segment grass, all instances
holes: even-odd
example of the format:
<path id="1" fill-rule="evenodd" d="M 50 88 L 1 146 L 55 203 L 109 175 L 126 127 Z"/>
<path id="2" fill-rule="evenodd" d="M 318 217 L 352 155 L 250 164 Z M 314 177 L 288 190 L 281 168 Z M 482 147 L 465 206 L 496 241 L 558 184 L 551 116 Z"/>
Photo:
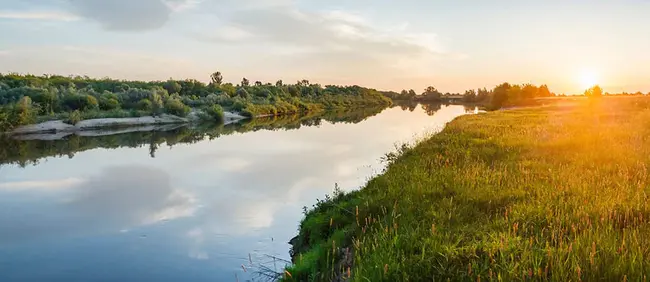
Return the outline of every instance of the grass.
<path id="1" fill-rule="evenodd" d="M 337 193 L 314 206 L 301 223 L 299 236 L 292 241 L 294 265 L 287 268 L 286 281 L 326 281 L 335 280 L 370 281 L 645 281 L 650 271 L 650 209 L 648 205 L 650 150 L 650 98 L 609 98 L 554 102 L 547 106 L 464 116 L 450 123 L 443 132 L 390 158 L 385 173 L 371 180 L 361 190 L 347 194 Z"/>

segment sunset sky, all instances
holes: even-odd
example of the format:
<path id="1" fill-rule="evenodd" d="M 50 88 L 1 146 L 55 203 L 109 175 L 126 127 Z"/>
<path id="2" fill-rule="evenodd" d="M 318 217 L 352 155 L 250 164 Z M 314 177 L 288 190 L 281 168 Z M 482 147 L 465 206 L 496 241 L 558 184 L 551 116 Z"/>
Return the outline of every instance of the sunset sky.
<path id="1" fill-rule="evenodd" d="M 415 89 L 419 91 L 432 84 L 443 92 L 461 92 L 468 88 L 491 87 L 501 82 L 547 84 L 556 93 L 581 93 L 590 83 L 600 83 L 607 92 L 650 92 L 650 0 L 503 1 L 359 0 L 0 0 L 0 72 L 72 74 L 129 79 L 159 80 L 193 78 L 208 82 L 210 72 L 220 70 L 228 82 L 238 83 L 244 76 L 253 81 L 273 82 L 278 79 L 292 82 L 304 78 L 324 84 L 356 84 L 385 90 Z"/>

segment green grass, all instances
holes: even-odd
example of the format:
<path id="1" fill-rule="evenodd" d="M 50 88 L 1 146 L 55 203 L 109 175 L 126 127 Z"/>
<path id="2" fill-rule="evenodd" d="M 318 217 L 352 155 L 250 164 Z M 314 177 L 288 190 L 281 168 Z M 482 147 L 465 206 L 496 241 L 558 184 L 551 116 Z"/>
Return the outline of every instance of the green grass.
<path id="1" fill-rule="evenodd" d="M 591 100 L 559 101 L 548 106 L 487 113 L 460 117 L 448 125 L 444 131 L 391 158 L 385 174 L 372 179 L 362 190 L 345 195 L 340 193 L 319 203 L 307 213 L 294 244 L 294 265 L 287 268 L 286 281 L 328 281 L 351 277 L 350 281 L 586 281 L 645 281 L 650 269 L 650 220 L 648 167 L 650 163 L 650 98 L 604 98 Z M 353 254 L 353 262 L 346 262 L 346 250 Z"/>

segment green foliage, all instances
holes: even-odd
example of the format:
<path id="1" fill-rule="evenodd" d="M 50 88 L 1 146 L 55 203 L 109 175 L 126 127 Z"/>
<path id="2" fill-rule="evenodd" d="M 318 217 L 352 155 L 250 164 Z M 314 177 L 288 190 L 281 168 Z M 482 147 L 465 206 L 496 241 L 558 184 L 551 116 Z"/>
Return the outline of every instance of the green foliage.
<path id="1" fill-rule="evenodd" d="M 83 120 L 81 113 L 79 110 L 73 110 L 75 111 L 71 112 L 68 118 L 65 122 L 72 125 L 76 125 L 79 122 Z"/>
<path id="2" fill-rule="evenodd" d="M 148 99 L 143 99 L 139 101 L 137 105 L 137 109 L 140 110 L 147 111 L 151 111 L 152 109 L 152 102 Z"/>
<path id="3" fill-rule="evenodd" d="M 218 86 L 219 85 L 221 85 L 223 81 L 223 77 L 221 73 L 222 72 L 217 71 L 211 75 L 211 83 Z"/>
<path id="4" fill-rule="evenodd" d="M 221 122 L 223 122 L 224 118 L 224 113 L 223 108 L 219 105 L 214 105 L 203 110 L 206 115 L 206 119 L 210 121 Z"/>
<path id="5" fill-rule="evenodd" d="M 70 111 L 78 110 L 82 111 L 95 109 L 99 107 L 99 103 L 95 97 L 85 94 L 72 94 L 64 97 L 63 100 L 63 107 Z"/>
<path id="6" fill-rule="evenodd" d="M 163 88 L 170 94 L 177 94 L 181 92 L 182 88 L 182 87 L 178 82 L 170 80 L 171 81 L 168 81 L 163 84 Z"/>
<path id="7" fill-rule="evenodd" d="M 179 116 L 184 117 L 188 115 L 191 109 L 178 99 L 169 99 L 165 104 L 165 111 L 170 114 Z"/>
<path id="8" fill-rule="evenodd" d="M 246 99 L 250 96 L 248 92 L 244 87 L 237 89 L 236 94 L 236 96 L 241 98 Z"/>
<path id="9" fill-rule="evenodd" d="M 252 116 L 269 115 L 280 115 L 311 112 L 327 109 L 386 106 L 393 103 L 378 91 L 357 86 L 341 86 L 312 84 L 307 80 L 302 80 L 293 85 L 287 85 L 280 81 L 275 84 L 258 82 L 253 87 L 247 79 L 243 79 L 241 86 L 237 87 L 230 83 L 223 83 L 221 73 L 213 73 L 210 85 L 193 79 L 143 82 L 106 79 L 95 79 L 86 77 L 41 76 L 10 74 L 0 74 L 0 107 L 7 113 L 3 115 L 12 128 L 20 124 L 14 113 L 15 105 L 24 97 L 31 97 L 38 121 L 56 117 L 67 117 L 76 109 L 83 116 L 99 111 L 112 112 L 128 111 L 146 112 L 155 115 L 165 112 L 184 116 L 190 111 L 188 107 L 209 108 L 217 104 L 228 110 Z"/>

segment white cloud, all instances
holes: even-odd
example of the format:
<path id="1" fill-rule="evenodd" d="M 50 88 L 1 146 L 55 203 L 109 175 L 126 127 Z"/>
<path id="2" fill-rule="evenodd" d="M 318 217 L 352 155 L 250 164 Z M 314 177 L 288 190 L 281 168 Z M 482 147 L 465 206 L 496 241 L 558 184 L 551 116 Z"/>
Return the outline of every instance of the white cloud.
<path id="1" fill-rule="evenodd" d="M 341 10 L 325 11 L 308 11 L 300 9 L 293 2 L 275 5 L 227 8 L 214 12 L 217 14 L 198 19 L 203 23 L 190 33 L 201 41 L 245 48 L 253 53 L 242 61 L 264 61 L 275 66 L 276 71 L 289 70 L 293 73 L 299 72 L 308 77 L 322 78 L 333 77 L 357 77 L 356 83 L 365 83 L 359 76 L 366 76 L 374 79 L 388 75 L 395 77 L 397 71 L 401 75 L 407 75 L 404 71 L 408 70 L 409 75 L 429 75 L 435 70 L 436 60 L 453 59 L 458 56 L 446 50 L 435 33 L 412 30 L 408 23 L 401 22 L 390 27 L 383 22 L 378 22 L 359 14 Z M 255 53 L 263 45 L 264 53 Z"/>
<path id="2" fill-rule="evenodd" d="M 0 191 L 20 192 L 33 191 L 41 192 L 54 191 L 58 191 L 67 189 L 71 189 L 83 182 L 83 180 L 76 178 L 68 178 L 66 179 L 51 180 L 39 181 L 30 181 L 12 182 L 0 183 Z"/>
<path id="3" fill-rule="evenodd" d="M 193 8 L 197 6 L 203 2 L 203 0 L 163 0 L 163 1 L 172 11 L 177 12 L 183 11 L 186 10 Z"/>
<path id="4" fill-rule="evenodd" d="M 4 19 L 27 20 L 40 20 L 63 21 L 76 21 L 81 18 L 73 14 L 67 12 L 55 11 L 0 11 L 0 18 Z"/>

